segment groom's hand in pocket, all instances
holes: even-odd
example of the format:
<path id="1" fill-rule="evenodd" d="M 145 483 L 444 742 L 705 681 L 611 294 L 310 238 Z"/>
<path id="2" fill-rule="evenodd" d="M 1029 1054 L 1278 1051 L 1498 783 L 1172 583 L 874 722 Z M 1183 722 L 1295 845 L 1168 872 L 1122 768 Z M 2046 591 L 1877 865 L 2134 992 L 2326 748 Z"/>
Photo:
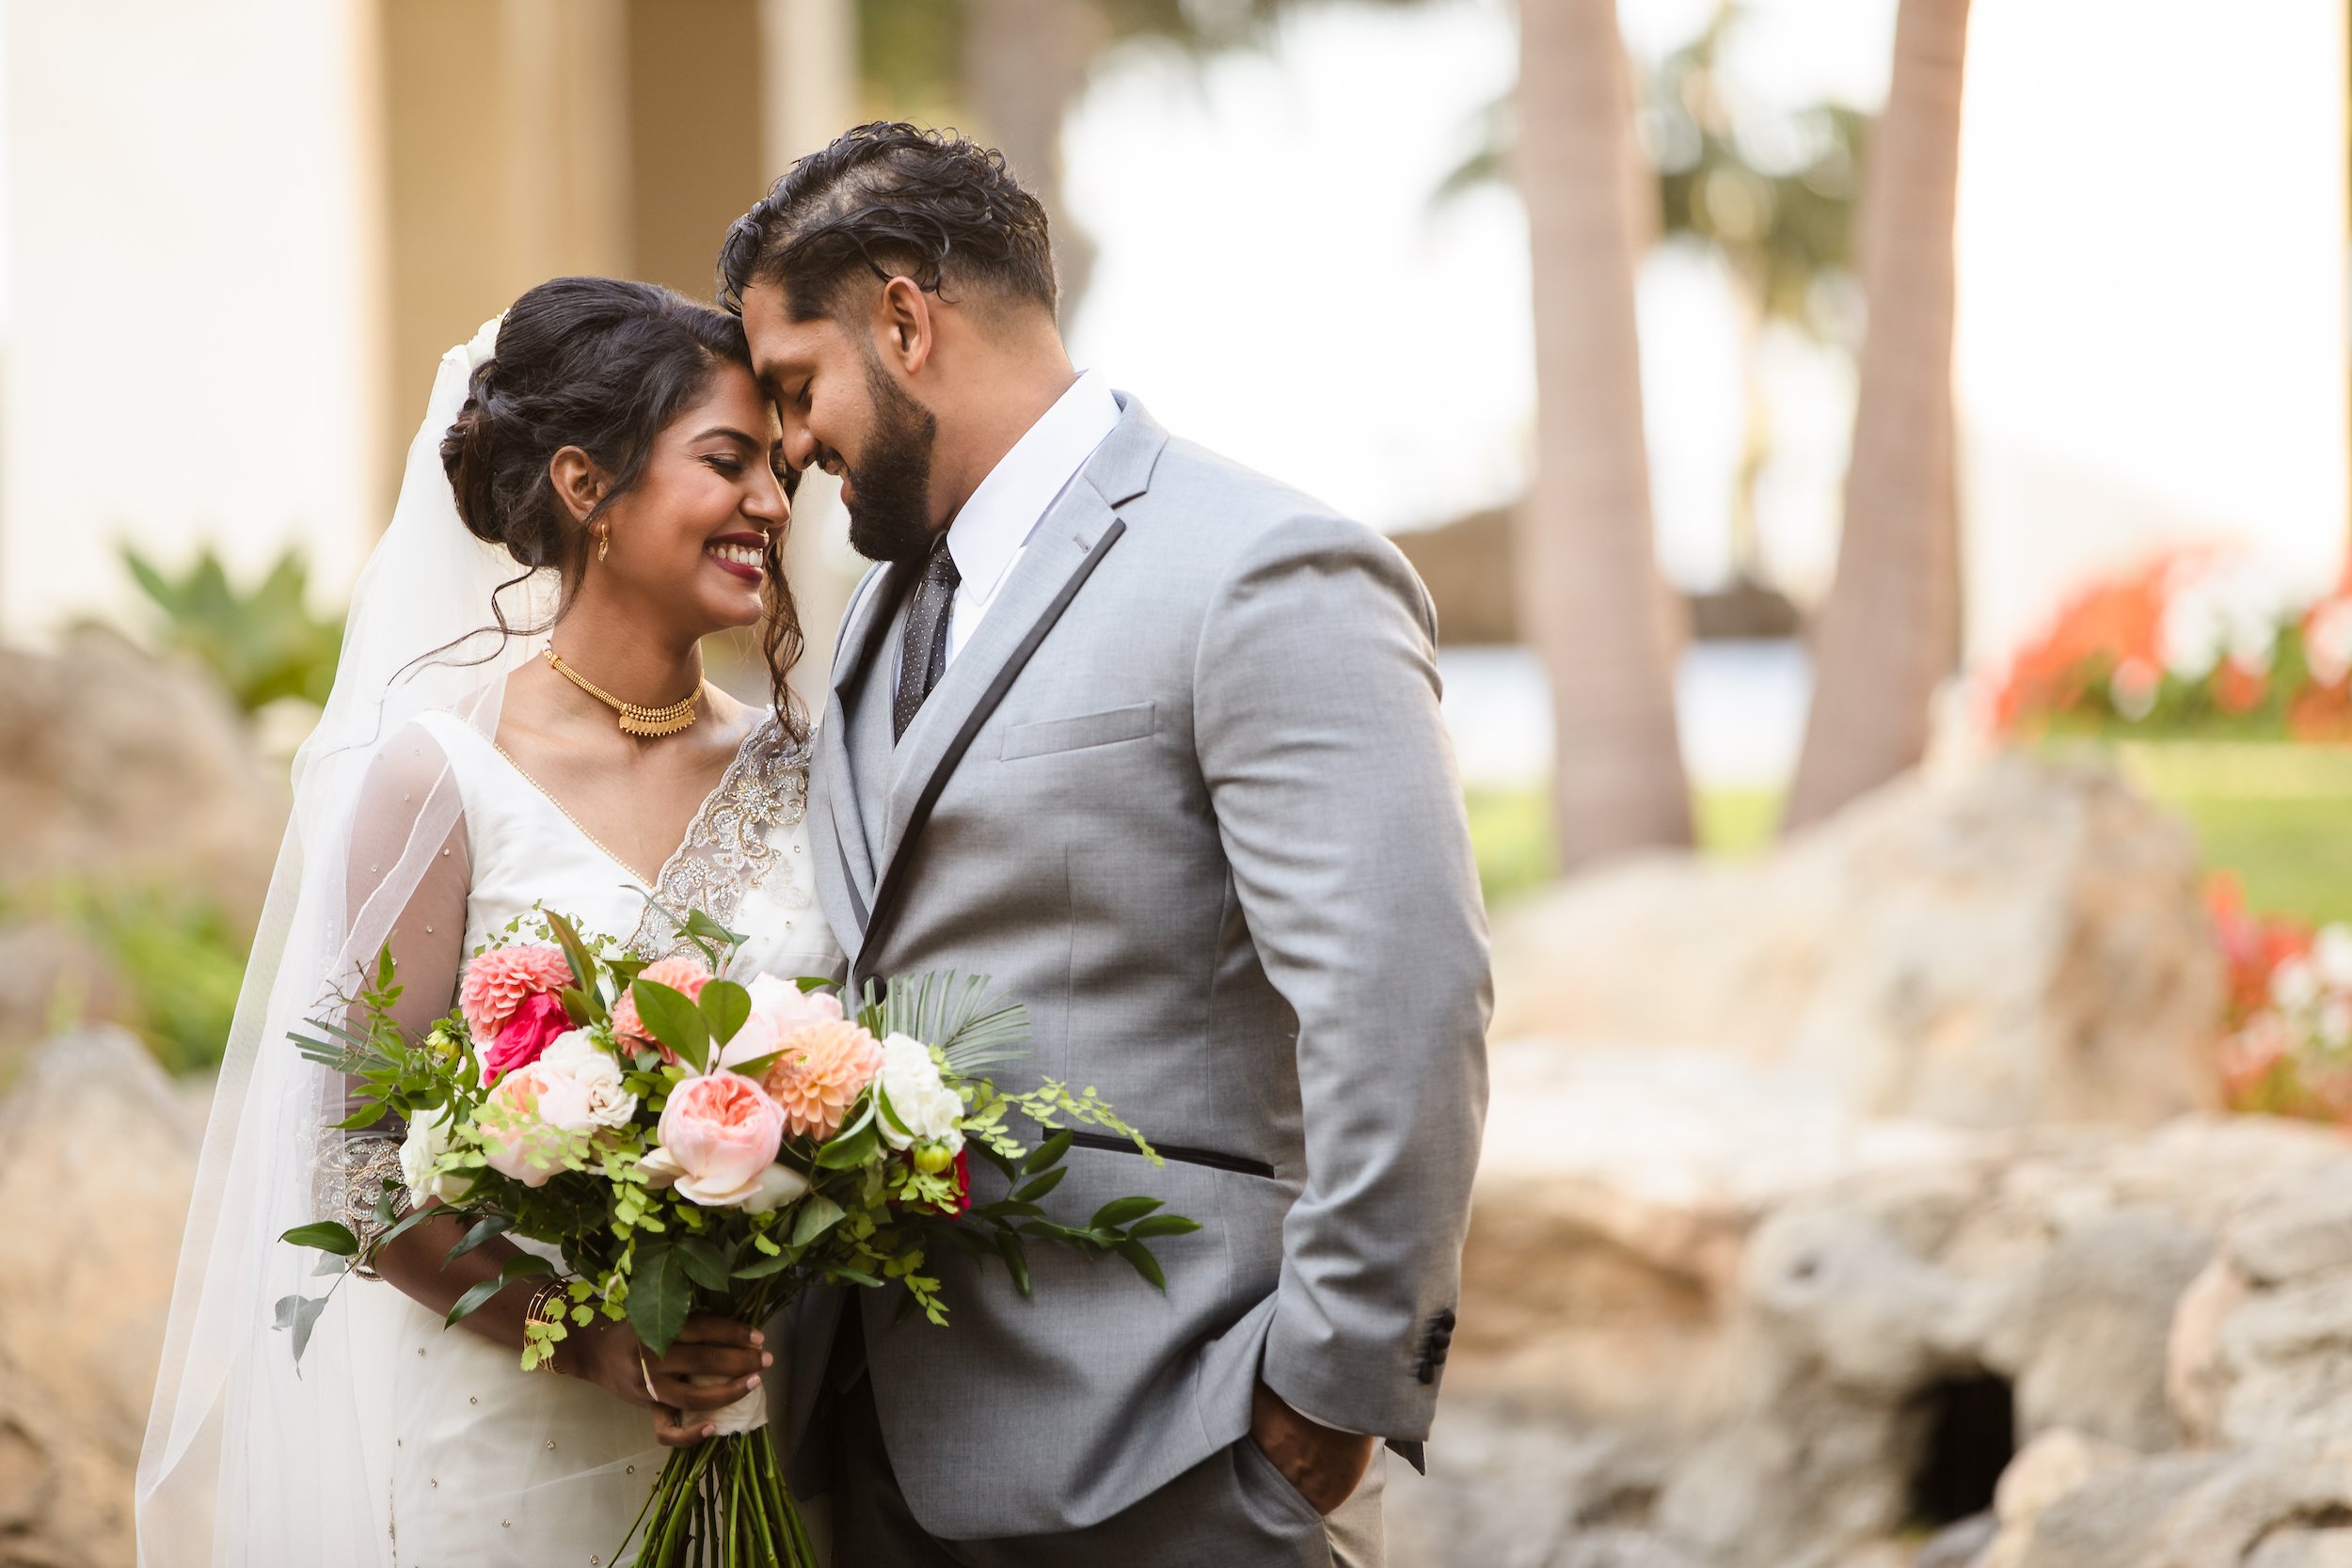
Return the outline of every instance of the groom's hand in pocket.
<path id="1" fill-rule="evenodd" d="M 1361 1481 L 1377 1449 L 1376 1439 L 1324 1426 L 1301 1415 L 1262 1382 L 1255 1388 L 1249 1437 L 1317 1513 L 1327 1516 L 1344 1503 Z"/>

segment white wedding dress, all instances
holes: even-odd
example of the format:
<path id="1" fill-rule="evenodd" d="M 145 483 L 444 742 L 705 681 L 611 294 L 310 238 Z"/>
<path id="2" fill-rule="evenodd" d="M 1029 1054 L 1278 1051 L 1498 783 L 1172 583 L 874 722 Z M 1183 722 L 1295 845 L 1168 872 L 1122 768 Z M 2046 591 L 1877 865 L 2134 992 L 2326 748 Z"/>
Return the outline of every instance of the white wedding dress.
<path id="1" fill-rule="evenodd" d="M 650 1413 L 591 1385 L 548 1372 L 521 1372 L 516 1353 L 460 1328 L 445 1330 L 438 1316 L 380 1282 L 363 1288 L 397 1299 L 391 1389 L 389 1560 L 399 1568 L 511 1565 L 520 1568 L 609 1568 L 667 1452 L 653 1443 Z M 730 974 L 839 977 L 842 956 L 815 903 L 807 857 L 805 746 L 793 746 L 771 718 L 748 736 L 651 891 L 671 911 L 699 910 L 748 938 Z M 456 783 L 471 868 L 463 951 L 469 954 L 539 903 L 649 958 L 685 949 L 669 922 L 646 903 L 639 876 L 598 845 L 483 733 L 452 714 L 422 713 L 408 735 L 440 750 Z"/>

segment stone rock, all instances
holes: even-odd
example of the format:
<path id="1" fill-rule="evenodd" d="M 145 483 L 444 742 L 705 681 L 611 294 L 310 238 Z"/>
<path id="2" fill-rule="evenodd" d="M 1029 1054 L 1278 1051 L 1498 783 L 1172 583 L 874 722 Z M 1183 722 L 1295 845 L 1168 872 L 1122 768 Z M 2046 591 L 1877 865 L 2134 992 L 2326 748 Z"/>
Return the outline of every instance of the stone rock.
<path id="1" fill-rule="evenodd" d="M 2132 1450 L 2062 1428 L 2043 1433 L 2026 1447 L 2003 1472 L 1995 1491 L 1996 1534 L 1967 1568 L 2016 1568 L 2032 1543 L 2036 1522 L 2050 1507 L 2081 1488 L 2095 1476 L 2130 1465 L 2137 1457 Z"/>
<path id="2" fill-rule="evenodd" d="M 2341 1563 L 2347 1532 L 2340 1527 L 2352 1513 L 2352 1445 L 2281 1443 L 2221 1452 L 2175 1452 L 2103 1469 L 2051 1504 L 2031 1521 L 2022 1550 L 1998 1566 L 2019 1568 L 2265 1568 Z"/>
<path id="3" fill-rule="evenodd" d="M 2222 1233 L 2218 1252 L 2185 1298 L 2169 1349 L 2168 1389 L 2188 1439 L 2202 1444 L 2244 1446 L 2280 1441 L 2352 1441 L 2352 1160 L 2318 1171 L 2274 1181 L 2249 1202 Z"/>
<path id="4" fill-rule="evenodd" d="M 2246 1560 L 2248 1568 L 2352 1568 L 2352 1528 L 2283 1529 L 2266 1538 Z"/>
<path id="5" fill-rule="evenodd" d="M 1653 1045 L 1721 1049 L 1810 1078 L 1858 1115 L 1921 1117 L 1976 1128 L 2093 1119 L 2146 1126 L 2217 1103 L 2212 1051 L 2221 1003 L 2221 969 L 2201 895 L 2198 853 L 2188 832 L 2106 771 L 2003 754 L 1950 775 L 1900 781 L 1809 833 L 1751 863 L 1658 858 L 1595 874 L 1501 912 L 1495 921 L 1496 1038 L 1547 1036 L 1579 1048 Z"/>
<path id="6" fill-rule="evenodd" d="M 200 1139 L 200 1124 L 144 1048 L 119 1030 L 95 1030 L 58 1038 L 34 1054 L 21 1081 L 0 1104 L 0 1212 L 8 1214 L 11 1277 L 35 1285 L 0 1291 L 0 1561 L 56 1568 L 116 1568 L 133 1561 L 132 1477 L 148 1414 Z"/>
<path id="7" fill-rule="evenodd" d="M 291 802 L 283 771 L 264 762 L 246 724 L 207 676 L 190 666 L 155 659 L 112 633 L 89 628 L 72 634 L 55 655 L 0 648 L 0 866 L 19 885 L 58 877 L 142 879 L 204 890 L 233 921 L 248 927 L 257 920 Z"/>
<path id="8" fill-rule="evenodd" d="M 1958 1519 L 1996 1503 L 1994 1481 L 2016 1444 L 2028 1444 L 1997 1500 L 2012 1568 L 2028 1536 L 2010 1528 L 2090 1474 L 2179 1442 L 2182 1427 L 2167 1396 L 2167 1341 L 2226 1228 L 2265 1212 L 2249 1196 L 2352 1180 L 2352 1148 L 2327 1130 L 2254 1118 L 2186 1118 L 2143 1133 L 2109 1125 L 1986 1132 L 1856 1117 L 1815 1080 L 1707 1053 L 1579 1051 L 1522 1040 L 1497 1045 L 1486 1154 L 1480 1172 L 1456 1337 L 1427 1481 L 1392 1494 L 1392 1514 L 1413 1516 L 1439 1549 L 1397 1563 L 1545 1563 L 1561 1544 L 1609 1529 L 1670 1547 L 1706 1568 L 1845 1568 L 1915 1521 Z"/>

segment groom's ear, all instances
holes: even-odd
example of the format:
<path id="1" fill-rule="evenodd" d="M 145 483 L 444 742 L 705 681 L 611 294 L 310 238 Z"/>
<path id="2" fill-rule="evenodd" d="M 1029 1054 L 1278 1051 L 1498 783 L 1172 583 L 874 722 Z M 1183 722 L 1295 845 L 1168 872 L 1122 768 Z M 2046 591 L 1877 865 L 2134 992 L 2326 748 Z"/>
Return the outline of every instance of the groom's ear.
<path id="1" fill-rule="evenodd" d="M 607 495 L 610 476 L 581 449 L 573 445 L 560 449 L 549 460 L 548 479 L 559 503 L 568 512 L 575 524 L 583 522 Z"/>
<path id="2" fill-rule="evenodd" d="M 933 313 L 933 300 L 913 279 L 900 276 L 889 278 L 876 295 L 874 327 L 879 350 L 908 376 L 915 375 L 926 365 L 935 345 L 936 324 Z"/>

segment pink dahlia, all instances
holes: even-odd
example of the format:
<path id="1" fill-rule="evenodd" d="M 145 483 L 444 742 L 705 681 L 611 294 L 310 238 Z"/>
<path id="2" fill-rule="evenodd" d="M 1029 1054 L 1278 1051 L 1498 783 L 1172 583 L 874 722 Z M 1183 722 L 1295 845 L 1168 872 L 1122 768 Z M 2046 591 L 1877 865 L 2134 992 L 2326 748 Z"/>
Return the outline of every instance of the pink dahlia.
<path id="1" fill-rule="evenodd" d="M 703 989 L 713 978 L 707 967 L 697 958 L 681 956 L 656 960 L 642 971 L 638 978 L 676 990 L 691 1001 L 698 1001 Z M 615 1034 L 657 1044 L 651 1033 L 644 1023 L 632 995 L 625 989 L 612 1013 L 612 1024 Z"/>
<path id="2" fill-rule="evenodd" d="M 837 1019 L 806 1023 L 787 1033 L 781 1041 L 782 1059 L 770 1069 L 762 1085 L 783 1110 L 788 1132 L 823 1141 L 838 1130 L 850 1107 L 881 1069 L 885 1053 L 870 1033 L 854 1023 Z"/>
<path id="3" fill-rule="evenodd" d="M 557 992 L 574 983 L 568 963 L 559 948 L 537 944 L 519 944 L 490 950 L 472 959 L 467 966 L 459 990 L 459 1006 L 472 1035 L 479 1041 L 491 1040 L 529 996 Z"/>

